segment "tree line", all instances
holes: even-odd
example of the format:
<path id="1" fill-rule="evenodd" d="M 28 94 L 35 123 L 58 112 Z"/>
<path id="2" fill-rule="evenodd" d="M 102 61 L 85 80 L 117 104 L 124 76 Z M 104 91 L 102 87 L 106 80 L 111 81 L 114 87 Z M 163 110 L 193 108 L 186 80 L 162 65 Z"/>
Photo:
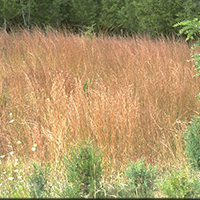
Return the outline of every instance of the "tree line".
<path id="1" fill-rule="evenodd" d="M 22 27 L 30 30 L 32 27 L 37 26 L 43 29 L 48 25 L 56 29 L 59 28 L 64 28 L 78 32 L 84 32 L 88 31 L 97 34 L 100 32 L 105 32 L 110 34 L 129 35 L 137 33 L 149 33 L 152 35 L 162 34 L 167 35 L 178 32 L 178 29 L 173 27 L 174 24 L 186 20 L 191 20 L 195 18 L 200 18 L 200 0 L 0 0 L 0 27 L 8 31 L 13 27 Z"/>

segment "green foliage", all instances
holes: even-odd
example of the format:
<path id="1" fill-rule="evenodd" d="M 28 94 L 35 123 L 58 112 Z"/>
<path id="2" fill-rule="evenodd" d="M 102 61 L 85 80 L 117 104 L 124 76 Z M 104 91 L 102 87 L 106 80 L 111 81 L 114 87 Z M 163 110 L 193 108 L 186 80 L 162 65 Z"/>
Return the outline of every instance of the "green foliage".
<path id="1" fill-rule="evenodd" d="M 129 167 L 129 168 L 125 170 L 125 174 L 129 179 L 130 183 L 130 187 L 132 188 L 133 195 L 136 197 L 152 197 L 153 193 L 154 180 L 156 179 L 157 166 L 155 167 L 148 165 L 148 167 L 146 167 L 143 159 L 141 159 L 135 162 L 128 163 Z"/>
<path id="2" fill-rule="evenodd" d="M 147 1 L 132 0 L 54 0 L 0 0 L 0 23 L 5 27 L 13 25 L 29 27 L 29 25 L 34 26 L 36 25 L 44 29 L 45 27 L 50 25 L 54 28 L 63 28 L 63 26 L 67 28 L 72 29 L 78 32 L 85 32 L 88 27 L 92 27 L 94 32 L 97 33 L 100 31 L 117 34 L 126 35 L 131 35 L 134 33 L 145 33 L 147 32 L 154 36 L 161 33 L 170 34 L 177 31 L 177 29 L 172 28 L 172 25 L 184 19 L 190 20 L 195 17 L 200 17 L 199 9 L 200 7 L 200 2 L 195 0 L 145 0 Z"/>
<path id="3" fill-rule="evenodd" d="M 62 24 L 67 25 L 70 23 L 69 14 L 71 7 L 71 0 L 16 0 L 0 0 L 0 23 L 4 23 L 2 22 L 6 20 L 9 22 L 9 25 L 15 25 L 28 27 L 31 23 L 32 27 L 36 25 L 42 28 L 43 28 L 48 25 L 50 25 L 55 28 L 64 25 Z"/>
<path id="4" fill-rule="evenodd" d="M 45 166 L 45 169 L 42 169 L 42 167 L 35 163 L 33 163 L 33 172 L 32 174 L 28 176 L 28 184 L 30 188 L 30 193 L 32 198 L 48 197 L 50 190 L 47 186 L 47 180 L 50 170 L 50 169 L 47 163 Z"/>
<path id="5" fill-rule="evenodd" d="M 11 20 L 17 16 L 15 15 L 18 15 L 20 11 L 19 8 L 20 8 L 18 2 L 17 4 L 17 0 L 0 0 L 0 19 L 3 21 L 4 25 L 3 25 L 5 30 L 7 30 L 7 21 L 9 22 Z"/>
<path id="6" fill-rule="evenodd" d="M 91 25 L 93 26 L 84 26 L 85 30 L 84 35 L 89 37 L 90 39 L 94 38 L 92 37 L 95 36 L 95 32 L 94 28 L 96 24 Z"/>
<path id="7" fill-rule="evenodd" d="M 195 119 L 192 119 L 190 125 L 187 126 L 187 130 L 184 133 L 184 138 L 186 141 L 187 151 L 187 155 L 191 164 L 192 167 L 196 169 L 200 170 L 200 117 L 195 117 Z"/>
<path id="8" fill-rule="evenodd" d="M 200 11 L 199 13 L 200 8 L 200 4 L 199 0 L 184 0 L 182 3 L 183 7 L 184 8 L 177 13 L 178 21 L 176 22 L 180 22 L 186 20 L 193 20 L 195 18 L 200 18 Z"/>
<path id="9" fill-rule="evenodd" d="M 162 180 L 160 182 L 160 190 L 162 193 L 162 194 L 166 195 L 170 198 L 195 198 L 200 197 L 200 183 L 197 177 L 192 174 L 188 168 L 185 168 L 187 169 L 176 170 L 172 173 L 168 175 Z"/>
<path id="10" fill-rule="evenodd" d="M 53 0 L 51 4 L 48 4 L 51 6 L 49 7 L 50 13 L 50 19 L 49 24 L 53 27 L 61 27 L 63 25 L 67 26 L 70 23 L 69 12 L 71 8 L 71 0 Z"/>
<path id="11" fill-rule="evenodd" d="M 52 3 L 55 1 L 49 0 L 33 0 L 35 1 L 31 1 L 31 9 L 30 13 L 31 17 L 31 23 L 32 25 L 36 25 L 40 27 L 44 27 L 45 25 L 49 25 L 51 21 L 52 15 Z"/>
<path id="12" fill-rule="evenodd" d="M 83 86 L 83 90 L 85 94 L 88 92 L 88 80 L 86 80 Z"/>
<path id="13" fill-rule="evenodd" d="M 137 9 L 138 9 L 136 1 L 129 0 L 125 0 L 124 4 L 121 8 L 118 13 L 119 21 L 121 23 L 121 27 L 119 28 L 123 29 L 123 31 L 129 34 L 131 34 L 135 32 L 138 32 L 139 28 L 139 22 L 138 18 L 136 14 Z"/>
<path id="14" fill-rule="evenodd" d="M 28 192 L 26 192 L 26 185 L 24 181 L 22 180 L 24 179 L 23 174 L 23 166 L 21 162 L 17 159 L 13 160 L 12 158 L 13 158 L 11 154 L 6 154 L 8 155 L 1 155 L 0 158 L 0 198 L 18 198 L 23 197 L 21 196 L 27 197 Z M 6 161 L 3 159 L 7 158 L 5 157 L 8 156 L 8 160 Z"/>
<path id="15" fill-rule="evenodd" d="M 70 20 L 72 23 L 72 27 L 82 32 L 85 32 L 85 27 L 91 26 L 97 24 L 98 24 L 98 22 L 99 16 L 98 18 L 100 8 L 101 6 L 101 1 L 97 0 L 86 0 L 88 1 L 82 0 L 71 0 L 70 19 Z M 97 27 L 95 27 L 94 28 L 97 32 Z"/>
<path id="16" fill-rule="evenodd" d="M 65 189 L 72 195 L 67 197 L 81 197 L 85 196 L 90 197 L 98 197 L 102 194 L 99 193 L 100 187 L 100 182 L 102 178 L 103 172 L 101 151 L 99 154 L 98 152 L 98 148 L 93 148 L 91 142 L 89 139 L 83 143 L 80 144 L 70 152 L 71 158 L 65 159 L 65 162 L 66 168 L 68 172 L 67 177 L 68 177 L 68 181 L 73 184 L 71 190 L 70 188 L 68 182 Z M 70 192 L 71 191 L 73 191 L 73 193 Z"/>
<path id="17" fill-rule="evenodd" d="M 101 26 L 106 26 L 106 28 L 117 29 L 121 30 L 121 32 L 130 34 L 137 33 L 149 33 L 154 36 L 162 33 L 166 35 L 177 31 L 177 29 L 172 28 L 173 24 L 181 20 L 183 16 L 187 16 L 186 19 L 190 19 L 191 16 L 199 16 L 199 8 L 200 4 L 194 0 L 148 0 L 144 1 L 134 0 L 102 0 L 102 14 L 100 19 L 101 23 Z"/>
<path id="18" fill-rule="evenodd" d="M 136 14 L 139 20 L 139 30 L 142 30 L 143 32 L 147 32 L 147 31 L 154 35 L 158 33 L 168 34 L 173 32 L 172 26 L 174 22 L 175 22 L 177 17 L 176 15 L 179 10 L 182 10 L 182 4 L 181 0 L 175 0 L 177 1 L 171 0 L 155 0 L 157 1 L 151 0 L 145 1 L 146 2 L 141 1 L 137 3 L 138 8 L 136 12 Z"/>
<path id="19" fill-rule="evenodd" d="M 199 20 L 196 18 L 192 20 L 188 20 L 175 24 L 174 27 L 182 26 L 184 27 L 180 29 L 179 33 L 180 35 L 183 34 L 187 35 L 186 41 L 191 39 L 191 40 L 195 39 L 199 40 L 191 47 L 191 51 L 193 51 L 198 47 L 200 46 L 200 20 Z M 198 53 L 192 54 L 191 52 L 192 61 L 194 61 L 194 65 L 195 69 L 196 70 L 198 71 L 195 76 L 196 77 L 200 75 L 200 54 Z M 199 94 L 197 96 L 200 100 L 200 94 Z"/>
<path id="20" fill-rule="evenodd" d="M 125 0 L 102 0 L 102 7 L 101 12 L 100 25 L 103 31 L 116 32 L 117 32 L 117 28 L 118 30 L 122 25 L 122 21 L 120 15 L 120 11 L 124 5 Z"/>
<path id="21" fill-rule="evenodd" d="M 200 21 L 196 18 L 192 20 L 188 20 L 180 22 L 174 25 L 174 27 L 183 26 L 183 27 L 181 30 L 180 28 L 179 35 L 184 34 L 188 35 L 187 36 L 186 41 L 190 39 L 193 40 L 195 35 L 195 37 L 199 37 L 200 35 Z"/>

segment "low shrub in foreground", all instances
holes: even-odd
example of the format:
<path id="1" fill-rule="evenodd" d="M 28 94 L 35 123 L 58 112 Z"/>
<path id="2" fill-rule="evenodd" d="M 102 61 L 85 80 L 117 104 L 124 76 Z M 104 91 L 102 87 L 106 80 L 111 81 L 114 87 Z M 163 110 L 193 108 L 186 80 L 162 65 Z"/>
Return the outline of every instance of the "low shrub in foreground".
<path id="1" fill-rule="evenodd" d="M 189 161 L 191 165 L 194 169 L 196 169 L 200 170 L 200 117 L 195 117 L 195 118 L 191 120 L 191 124 L 187 126 L 187 129 L 184 134 L 184 138 L 186 141 L 187 151 L 187 155 L 189 159 Z"/>
<path id="2" fill-rule="evenodd" d="M 46 164 L 44 169 L 36 163 L 33 163 L 33 171 L 28 177 L 28 185 L 30 189 L 30 194 L 32 198 L 49 197 L 48 195 L 50 194 L 50 189 L 47 185 L 48 177 L 50 170 L 50 169 L 47 164 Z"/>
<path id="3" fill-rule="evenodd" d="M 109 175 L 109 180 L 103 179 L 102 152 L 92 146 L 91 140 L 90 142 L 89 139 L 76 146 L 70 152 L 68 156 L 64 156 L 64 162 L 59 161 L 59 163 L 52 165 L 48 163 L 41 165 L 36 162 L 31 162 L 32 164 L 31 169 L 29 166 L 30 162 L 26 163 L 22 163 L 19 158 L 8 159 L 0 164 L 0 197 L 3 198 L 80 198 L 132 198 L 157 197 L 157 195 L 164 195 L 171 198 L 179 197 L 183 198 L 188 197 L 200 197 L 200 183 L 198 179 L 198 171 L 194 171 L 187 167 L 182 169 L 171 171 L 166 175 L 161 174 L 161 177 L 158 177 L 157 166 L 146 165 L 143 159 L 128 163 L 128 167 L 121 173 L 116 172 Z M 14 152 L 10 152 L 8 156 L 12 157 Z M 5 159 L 5 156 L 0 156 L 1 160 Z"/>
<path id="4" fill-rule="evenodd" d="M 200 197 L 200 183 L 197 176 L 194 175 L 188 168 L 176 170 L 172 173 L 164 177 L 164 181 L 163 179 L 160 183 L 160 190 L 162 193 L 162 194 L 166 195 L 170 198 L 196 198 Z"/>
<path id="5" fill-rule="evenodd" d="M 67 182 L 66 189 L 68 192 L 67 196 L 70 195 L 69 197 L 81 197 L 85 196 L 90 197 L 100 197 L 101 194 L 100 183 L 103 173 L 102 161 L 102 157 L 101 153 L 102 152 L 98 153 L 98 148 L 93 148 L 92 144 L 91 143 L 88 138 L 88 140 L 83 143 L 78 145 L 75 149 L 70 152 L 70 157 L 65 159 L 66 168 L 68 172 L 67 176 L 68 178 L 69 183 L 72 183 L 72 188 L 70 191 L 70 187 L 68 183 Z"/>
<path id="6" fill-rule="evenodd" d="M 148 167 L 146 167 L 143 159 L 137 160 L 139 161 L 129 163 L 129 169 L 128 167 L 125 171 L 126 176 L 129 178 L 129 186 L 127 187 L 131 188 L 132 193 L 132 197 L 152 197 L 153 195 L 153 191 L 154 181 L 156 178 L 157 166 L 155 167 L 148 165 Z"/>

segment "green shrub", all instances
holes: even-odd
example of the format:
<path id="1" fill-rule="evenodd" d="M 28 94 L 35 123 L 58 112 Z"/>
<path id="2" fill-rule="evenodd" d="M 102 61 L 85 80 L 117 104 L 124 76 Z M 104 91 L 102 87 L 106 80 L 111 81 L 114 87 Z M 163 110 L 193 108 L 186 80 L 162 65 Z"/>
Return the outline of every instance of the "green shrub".
<path id="1" fill-rule="evenodd" d="M 98 148 L 93 148 L 91 143 L 88 138 L 88 140 L 81 144 L 80 144 L 70 152 L 70 158 L 65 158 L 65 166 L 68 172 L 67 176 L 68 178 L 69 183 L 72 183 L 72 188 L 70 191 L 70 187 L 68 183 L 67 182 L 66 189 L 68 192 L 68 197 L 94 197 L 99 197 L 101 196 L 100 189 L 100 182 L 102 178 L 103 172 L 102 163 L 102 159 L 101 150 L 98 154 Z M 69 196 L 69 191 L 70 193 L 71 196 Z"/>
<path id="2" fill-rule="evenodd" d="M 193 175 L 187 167 L 186 169 L 176 170 L 172 173 L 169 175 L 167 175 L 165 179 L 161 181 L 160 190 L 162 193 L 162 194 L 166 195 L 170 198 L 183 198 L 200 197 L 200 184 L 198 178 Z"/>
<path id="3" fill-rule="evenodd" d="M 189 159 L 189 161 L 191 165 L 194 169 L 196 169 L 200 170 L 200 117 L 194 117 L 196 118 L 192 119 L 190 125 L 188 125 L 186 131 L 185 131 L 183 136 L 186 141 L 187 151 L 187 155 Z"/>
<path id="4" fill-rule="evenodd" d="M 47 180 L 49 173 L 50 168 L 49 170 L 48 164 L 45 165 L 45 169 L 43 171 L 42 167 L 35 163 L 33 163 L 33 172 L 32 174 L 28 176 L 28 183 L 30 190 L 31 197 L 34 198 L 47 197 L 47 196 L 50 192 L 49 188 L 47 186 Z"/>
<path id="5" fill-rule="evenodd" d="M 135 162 L 128 163 L 129 166 L 130 167 L 125 170 L 125 175 L 129 178 L 130 186 L 128 187 L 131 187 L 132 193 L 134 196 L 135 197 L 152 197 L 153 195 L 153 188 L 155 177 L 156 179 L 157 166 L 155 167 L 148 165 L 148 167 L 146 167 L 143 159 L 141 159 Z"/>

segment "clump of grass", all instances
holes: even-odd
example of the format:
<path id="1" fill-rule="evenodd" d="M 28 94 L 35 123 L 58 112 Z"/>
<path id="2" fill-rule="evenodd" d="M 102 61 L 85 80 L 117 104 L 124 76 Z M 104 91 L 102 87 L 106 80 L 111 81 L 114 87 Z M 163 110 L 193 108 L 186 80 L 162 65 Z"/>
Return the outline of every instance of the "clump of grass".
<path id="1" fill-rule="evenodd" d="M 29 197 L 29 191 L 27 188 L 26 184 L 26 180 L 27 176 L 25 168 L 27 168 L 25 165 L 24 160 L 21 159 L 14 150 L 12 146 L 8 147 L 12 150 L 5 155 L 1 155 L 0 158 L 0 197 L 3 198 L 14 198 Z M 21 145 L 21 141 L 16 142 L 19 146 Z M 34 148 L 35 147 L 31 148 L 34 149 Z"/>
<path id="2" fill-rule="evenodd" d="M 185 168 L 174 169 L 171 173 L 167 172 L 160 180 L 159 185 L 160 192 L 164 195 L 167 195 L 164 197 L 173 198 L 198 198 L 200 195 L 200 189 L 199 191 L 200 184 L 199 179 L 196 172 L 195 172 L 190 169 L 190 166 L 186 166 Z"/>

